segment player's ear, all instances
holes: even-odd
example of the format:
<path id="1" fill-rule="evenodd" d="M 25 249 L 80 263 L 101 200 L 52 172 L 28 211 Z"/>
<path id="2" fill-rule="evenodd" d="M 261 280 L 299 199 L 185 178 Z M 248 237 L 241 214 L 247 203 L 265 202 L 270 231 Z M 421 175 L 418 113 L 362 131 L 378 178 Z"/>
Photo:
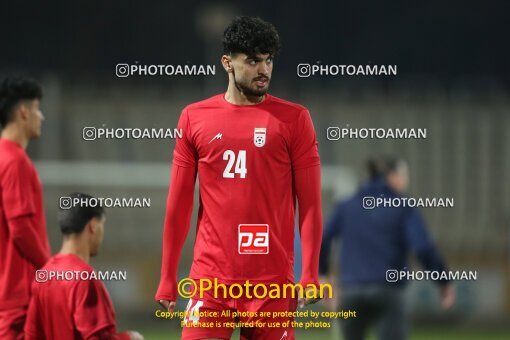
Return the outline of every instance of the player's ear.
<path id="1" fill-rule="evenodd" d="M 20 117 L 23 122 L 29 118 L 29 110 L 28 103 L 25 101 L 21 101 L 17 106 L 16 110 L 15 115 Z"/>
<path id="2" fill-rule="evenodd" d="M 96 234 L 98 231 L 99 225 L 98 227 L 98 222 L 96 218 L 93 218 L 89 220 L 86 226 L 86 227 L 90 233 L 91 234 Z"/>
<path id="3" fill-rule="evenodd" d="M 221 62 L 224 68 L 227 72 L 227 73 L 231 73 L 232 71 L 232 61 L 231 57 L 227 55 L 223 55 L 221 59 Z"/>

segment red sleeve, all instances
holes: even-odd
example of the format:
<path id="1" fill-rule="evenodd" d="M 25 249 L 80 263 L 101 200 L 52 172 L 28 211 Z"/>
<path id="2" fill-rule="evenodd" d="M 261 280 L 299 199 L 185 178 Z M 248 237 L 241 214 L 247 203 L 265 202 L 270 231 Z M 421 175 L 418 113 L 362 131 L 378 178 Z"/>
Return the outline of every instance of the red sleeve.
<path id="1" fill-rule="evenodd" d="M 21 216 L 29 216 L 36 213 L 36 209 L 34 204 L 35 200 L 30 180 L 34 175 L 31 166 L 26 159 L 20 158 L 15 160 L 8 166 L 2 179 L 2 198 L 6 219 L 9 220 Z"/>
<path id="2" fill-rule="evenodd" d="M 8 226 L 13 242 L 20 254 L 37 268 L 41 268 L 47 261 L 50 255 L 47 249 L 39 238 L 32 220 L 28 215 L 8 220 Z"/>
<path id="3" fill-rule="evenodd" d="M 178 264 L 184 243 L 189 230 L 193 204 L 193 199 L 196 175 L 196 168 L 181 167 L 180 165 L 173 164 L 172 169 L 171 182 L 168 195 L 165 222 L 164 227 L 162 261 L 161 275 L 159 287 L 155 297 L 157 301 L 161 300 L 176 301 L 177 297 L 177 274 Z"/>
<path id="4" fill-rule="evenodd" d="M 177 138 L 173 156 L 171 179 L 167 200 L 167 206 L 164 227 L 162 257 L 162 263 L 160 283 L 155 297 L 156 301 L 163 300 L 176 301 L 177 297 L 177 276 L 178 264 L 184 243 L 189 230 L 193 204 L 193 198 L 196 178 L 197 154 L 193 142 L 188 110 L 184 109 L 181 114 L 177 127 L 182 130 L 182 138 Z"/>
<path id="5" fill-rule="evenodd" d="M 318 144 L 312 120 L 308 111 L 305 109 L 300 112 L 298 117 L 293 126 L 290 147 L 290 154 L 293 171 L 300 169 L 321 164 L 318 151 Z"/>
<path id="6" fill-rule="evenodd" d="M 107 334 L 111 337 L 116 334 L 116 326 L 115 315 L 111 301 L 107 291 L 102 282 L 98 280 L 82 280 L 77 283 L 74 299 L 73 319 L 77 330 L 84 339 L 105 339 L 103 338 L 97 338 L 97 334 Z"/>
<path id="7" fill-rule="evenodd" d="M 300 283 L 304 288 L 308 284 L 312 284 L 319 285 L 318 276 L 319 258 L 322 239 L 322 230 L 321 191 L 321 180 L 320 167 L 319 165 L 298 170 L 294 172 L 294 184 L 298 200 L 299 214 L 299 228 L 302 247 L 302 271 Z"/>
<path id="8" fill-rule="evenodd" d="M 178 122 L 177 128 L 182 131 L 182 138 L 176 139 L 176 143 L 173 156 L 173 163 L 182 167 L 195 167 L 197 162 L 197 156 L 193 145 L 192 138 L 192 134 L 190 126 L 189 115 L 187 109 L 184 109 L 182 112 Z"/>
<path id="9" fill-rule="evenodd" d="M 305 288 L 307 284 L 319 284 L 318 279 L 318 273 L 319 257 L 322 238 L 321 184 L 320 161 L 318 150 L 318 144 L 312 120 L 308 111 L 304 109 L 300 113 L 293 127 L 290 152 L 293 172 L 293 182 L 298 201 L 299 213 L 299 229 L 301 238 L 302 250 L 302 273 L 300 282 Z"/>

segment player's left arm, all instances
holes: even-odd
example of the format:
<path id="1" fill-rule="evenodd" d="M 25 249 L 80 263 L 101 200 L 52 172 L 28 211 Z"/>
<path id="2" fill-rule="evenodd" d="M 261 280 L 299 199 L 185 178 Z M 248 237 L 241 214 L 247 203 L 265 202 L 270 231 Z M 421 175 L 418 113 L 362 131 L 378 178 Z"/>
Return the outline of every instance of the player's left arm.
<path id="1" fill-rule="evenodd" d="M 404 220 L 404 230 L 407 242 L 416 255 L 419 261 L 427 270 L 441 272 L 447 270 L 445 262 L 428 234 L 425 223 L 418 209 L 412 208 L 408 210 Z M 451 281 L 446 279 L 441 279 L 436 283 L 438 283 L 441 295 L 441 304 L 444 309 L 450 309 L 455 303 L 456 298 L 454 289 Z"/>
<path id="2" fill-rule="evenodd" d="M 12 162 L 3 176 L 0 181 L 0 186 L 2 187 L 1 198 L 3 202 L 9 232 L 15 246 L 21 255 L 34 266 L 38 269 L 42 267 L 50 257 L 47 238 L 41 239 L 37 231 L 38 227 L 35 223 L 40 223 L 32 219 L 36 212 L 35 201 L 30 182 L 26 179 L 31 177 L 31 171 L 28 163 L 23 159 L 19 159 Z"/>
<path id="3" fill-rule="evenodd" d="M 313 285 L 318 288 L 319 284 L 318 274 L 320 247 L 321 249 L 322 233 L 321 186 L 320 159 L 318 152 L 318 145 L 314 128 L 309 112 L 306 110 L 302 110 L 295 124 L 293 131 L 293 137 L 291 145 L 291 157 L 293 176 L 293 183 L 298 202 L 299 212 L 299 229 L 301 238 L 302 252 L 302 271 L 300 283 L 304 288 Z M 318 301 L 320 297 L 314 298 L 300 299 L 300 306 Z"/>
<path id="4" fill-rule="evenodd" d="M 404 218 L 404 233 L 408 246 L 414 253 L 419 261 L 426 270 L 441 272 L 448 270 L 445 263 L 437 248 L 431 238 L 427 230 L 427 227 L 423 218 L 418 209 L 412 208 L 408 208 Z M 442 279 L 437 282 L 442 285 L 448 283 L 449 280 Z"/>
<path id="5" fill-rule="evenodd" d="M 310 285 L 314 285 L 317 293 L 319 284 L 318 275 L 319 259 L 322 237 L 322 222 L 321 201 L 320 178 L 320 166 L 316 165 L 311 167 L 302 169 L 295 171 L 294 176 L 295 187 L 299 206 L 299 227 L 302 249 L 302 271 L 300 283 L 305 289 Z M 301 303 L 301 307 L 304 305 L 316 302 L 321 299 L 318 297 L 313 299 L 306 299 Z"/>

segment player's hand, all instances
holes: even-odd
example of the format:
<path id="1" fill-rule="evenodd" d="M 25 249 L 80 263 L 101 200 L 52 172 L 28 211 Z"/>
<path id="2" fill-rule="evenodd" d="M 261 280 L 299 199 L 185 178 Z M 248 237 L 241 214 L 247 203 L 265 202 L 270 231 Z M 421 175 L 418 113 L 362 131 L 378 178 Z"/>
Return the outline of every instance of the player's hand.
<path id="1" fill-rule="evenodd" d="M 135 331 L 127 331 L 127 333 L 129 336 L 131 340 L 144 340 L 144 337 L 139 332 Z"/>
<path id="2" fill-rule="evenodd" d="M 456 297 L 455 290 L 452 284 L 450 283 L 444 285 L 440 287 L 441 302 L 441 306 L 443 310 L 448 310 L 452 308 L 455 303 Z"/>
<path id="3" fill-rule="evenodd" d="M 312 287 L 306 287 L 303 291 L 304 296 L 300 296 L 298 299 L 298 308 L 302 308 L 308 305 L 313 304 L 322 299 L 319 295 L 319 288 L 315 289 Z M 310 290 L 314 290 L 315 292 L 316 297 L 312 298 L 308 298 L 305 296 L 307 296 L 306 292 Z"/>
<path id="4" fill-rule="evenodd" d="M 171 312 L 173 312 L 174 308 L 175 308 L 176 302 L 174 301 L 163 300 L 159 300 L 160 305 L 164 307 L 166 311 Z"/>
<path id="5" fill-rule="evenodd" d="M 332 296 L 333 297 L 329 298 L 329 294 L 325 292 L 326 293 L 322 300 L 322 302 L 327 309 L 332 310 L 332 311 L 337 309 L 339 302 L 339 296 L 340 292 L 335 286 L 333 278 L 329 276 L 324 275 L 319 277 L 319 281 L 321 285 L 325 285 L 327 284 L 331 286 L 332 292 Z"/>

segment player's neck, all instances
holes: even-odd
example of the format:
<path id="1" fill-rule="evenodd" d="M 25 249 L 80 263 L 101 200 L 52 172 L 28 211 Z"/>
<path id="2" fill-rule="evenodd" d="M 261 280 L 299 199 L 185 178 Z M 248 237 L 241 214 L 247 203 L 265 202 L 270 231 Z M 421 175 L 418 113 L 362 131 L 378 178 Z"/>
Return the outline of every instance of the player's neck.
<path id="1" fill-rule="evenodd" d="M 223 98 L 228 102 L 235 105 L 253 105 L 258 104 L 265 100 L 266 95 L 260 96 L 248 96 L 238 90 L 236 86 L 230 82 L 226 92 Z"/>
<path id="2" fill-rule="evenodd" d="M 1 138 L 12 141 L 19 145 L 24 149 L 26 149 L 28 145 L 29 141 L 29 139 L 24 132 L 22 128 L 15 124 L 10 124 L 2 130 L 1 137 Z"/>
<path id="3" fill-rule="evenodd" d="M 90 261 L 90 250 L 88 245 L 79 238 L 71 236 L 67 236 L 64 240 L 62 247 L 60 251 L 61 254 L 73 254 L 79 257 L 88 264 Z"/>

